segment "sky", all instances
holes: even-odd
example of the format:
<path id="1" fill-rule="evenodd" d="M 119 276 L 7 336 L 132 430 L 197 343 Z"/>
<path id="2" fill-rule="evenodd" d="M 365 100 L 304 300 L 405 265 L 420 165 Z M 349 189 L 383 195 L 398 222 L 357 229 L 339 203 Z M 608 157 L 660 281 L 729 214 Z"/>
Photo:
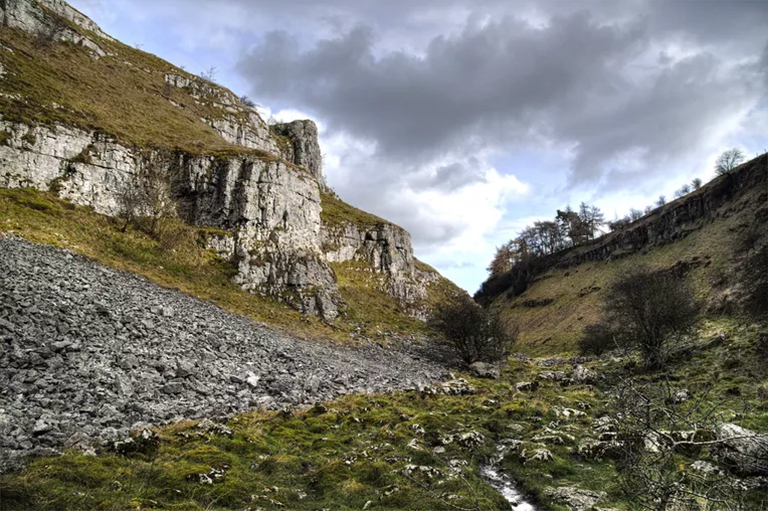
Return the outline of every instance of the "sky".
<path id="1" fill-rule="evenodd" d="M 737 146 L 750 158 L 768 149 L 768 0 L 69 0 L 109 34 L 198 74 L 215 66 L 215 81 L 256 102 L 263 115 L 285 121 L 308 117 L 318 122 L 326 181 L 344 201 L 396 223 L 411 232 L 416 255 L 472 294 L 487 276 L 486 268 L 496 249 L 530 222 L 553 217 L 558 209 L 584 201 L 602 208 L 608 221 L 651 204 L 661 195 L 671 198 L 677 188 L 697 177 L 706 181 L 714 177 L 714 160 L 722 151 Z"/>

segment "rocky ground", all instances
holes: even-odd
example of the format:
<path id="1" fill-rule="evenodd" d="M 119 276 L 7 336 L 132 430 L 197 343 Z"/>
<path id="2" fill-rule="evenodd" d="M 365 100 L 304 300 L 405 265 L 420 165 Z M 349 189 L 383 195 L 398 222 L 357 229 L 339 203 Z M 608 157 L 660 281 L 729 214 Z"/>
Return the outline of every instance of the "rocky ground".
<path id="1" fill-rule="evenodd" d="M 164 423 L 179 417 L 218 417 L 259 407 L 274 408 L 303 405 L 345 393 L 378 392 L 412 388 L 447 376 L 444 368 L 417 355 L 416 348 L 367 346 L 341 347 L 290 338 L 225 311 L 213 304 L 155 285 L 143 278 L 105 267 L 68 251 L 4 237 L 0 241 L 0 441 L 0 465 L 8 466 L 25 454 L 50 452 L 67 447 L 86 448 L 94 442 L 112 442 L 138 423 Z"/>

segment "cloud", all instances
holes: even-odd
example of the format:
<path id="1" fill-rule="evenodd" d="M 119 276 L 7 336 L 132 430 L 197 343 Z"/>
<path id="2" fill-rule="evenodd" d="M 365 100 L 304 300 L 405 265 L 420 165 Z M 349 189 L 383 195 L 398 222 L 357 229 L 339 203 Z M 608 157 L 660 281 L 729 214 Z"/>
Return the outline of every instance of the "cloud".
<path id="1" fill-rule="evenodd" d="M 417 252 L 469 289 L 476 287 L 494 248 L 527 219 L 546 216 L 565 204 L 591 200 L 623 215 L 622 207 L 641 207 L 662 192 L 667 193 L 709 168 L 713 155 L 732 144 L 761 150 L 768 139 L 768 80 L 768 2 L 760 1 L 551 0 L 379 0 L 327 0 L 319 3 L 299 0 L 164 0 L 73 0 L 76 7 L 105 16 L 107 31 L 140 38 L 150 50 L 196 69 L 218 65 L 222 81 L 246 93 L 282 119 L 308 115 L 320 124 L 326 178 L 345 201 L 401 224 L 411 231 Z"/>
<path id="2" fill-rule="evenodd" d="M 426 163 L 443 154 L 462 156 L 477 151 L 501 151 L 514 144 L 531 144 L 542 137 L 575 148 L 571 179 L 573 183 L 596 182 L 615 173 L 609 162 L 630 150 L 643 155 L 647 168 L 693 150 L 710 141 L 713 124 L 724 118 L 744 116 L 754 106 L 764 88 L 757 53 L 733 62 L 692 44 L 679 42 L 682 30 L 671 31 L 668 20 L 659 28 L 651 25 L 648 17 L 624 17 L 607 24 L 586 11 L 552 17 L 541 27 L 510 15 L 491 21 L 467 20 L 461 31 L 435 36 L 420 55 L 401 51 L 377 51 L 377 35 L 371 26 L 359 25 L 335 37 L 320 40 L 303 50 L 287 32 L 272 32 L 240 60 L 239 69 L 253 86 L 254 94 L 275 101 L 293 101 L 326 121 L 331 132 L 342 132 L 377 143 L 376 156 L 392 162 Z M 673 43 L 681 57 L 661 50 Z M 696 40 L 697 31 L 688 34 Z"/>

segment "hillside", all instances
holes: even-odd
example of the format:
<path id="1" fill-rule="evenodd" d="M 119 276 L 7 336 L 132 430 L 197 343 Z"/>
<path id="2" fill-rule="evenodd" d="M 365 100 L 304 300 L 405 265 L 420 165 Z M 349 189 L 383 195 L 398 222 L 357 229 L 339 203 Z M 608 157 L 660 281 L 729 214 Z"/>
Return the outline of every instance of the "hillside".
<path id="1" fill-rule="evenodd" d="M 4 192 L 3 207 L 12 230 L 37 241 L 71 247 L 107 263 L 129 268 L 161 283 L 216 300 L 236 312 L 248 311 L 254 319 L 316 337 L 347 338 L 351 331 L 361 338 L 419 331 L 426 310 L 445 293 L 457 290 L 435 271 L 417 266 L 407 231 L 349 206 L 324 188 L 316 124 L 308 120 L 267 126 L 248 101 L 209 80 L 189 73 L 154 56 L 125 45 L 103 33 L 94 23 L 63 2 L 25 0 L 5 5 L 0 38 L 0 186 L 12 189 L 33 188 L 40 192 Z M 125 217 L 132 190 L 153 188 L 169 197 L 176 220 L 162 232 L 137 225 L 127 229 L 98 216 Z M 129 246 L 118 255 L 101 240 L 68 225 L 72 220 L 110 230 L 114 242 Z M 232 281 L 217 291 L 196 271 L 215 281 Z M 309 316 L 310 329 L 282 304 Z M 171 276 L 166 268 L 181 264 L 185 269 Z M 142 253 L 150 244 L 155 252 L 151 259 Z M 141 215 L 151 211 L 153 204 L 143 204 Z M 29 203 L 49 204 L 36 211 Z M 248 299 L 240 295 L 238 288 L 251 294 Z M 45 229 L 56 229 L 56 239 Z"/>
<path id="2" fill-rule="evenodd" d="M 603 292 L 613 276 L 628 268 L 643 264 L 658 268 L 668 268 L 686 274 L 694 284 L 699 297 L 706 301 L 708 312 L 716 314 L 733 311 L 733 272 L 741 256 L 738 241 L 756 223 L 768 221 L 768 155 L 764 154 L 742 165 L 730 173 L 717 177 L 698 190 L 656 209 L 624 228 L 604 235 L 593 241 L 543 258 L 532 270 L 522 273 L 514 271 L 486 281 L 475 296 L 478 301 L 503 310 L 518 321 L 521 327 L 521 335 L 517 350 L 532 355 L 573 352 L 584 326 L 598 322 Z"/>
<path id="3" fill-rule="evenodd" d="M 522 330 L 512 355 L 496 365 L 464 365 L 424 320 L 432 309 L 461 290 L 414 256 L 409 233 L 395 224 L 347 204 L 324 184 L 317 126 L 309 119 L 267 126 L 246 98 L 113 39 L 63 0 L 0 1 L 0 511 L 318 511 L 486 511 L 767 511 L 768 507 L 768 341 L 765 325 L 737 314 L 733 273 L 744 254 L 738 241 L 768 221 L 768 155 L 763 155 L 618 231 L 543 260 L 525 272 L 507 274 L 486 283 L 476 299 L 515 320 Z M 693 331 L 670 348 L 664 369 L 649 373 L 636 353 L 620 350 L 593 357 L 571 357 L 583 327 L 596 321 L 607 283 L 623 269 L 647 263 L 689 277 L 707 307 Z M 467 303 L 487 325 L 486 311 Z"/>

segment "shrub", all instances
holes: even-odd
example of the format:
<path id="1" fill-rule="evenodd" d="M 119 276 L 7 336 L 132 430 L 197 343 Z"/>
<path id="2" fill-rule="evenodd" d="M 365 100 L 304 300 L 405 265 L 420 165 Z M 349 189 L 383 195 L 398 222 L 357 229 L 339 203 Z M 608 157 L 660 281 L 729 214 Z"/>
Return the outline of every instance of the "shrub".
<path id="1" fill-rule="evenodd" d="M 669 343 L 679 339 L 689 333 L 695 325 L 698 315 L 699 305 L 695 299 L 692 287 L 682 276 L 649 268 L 644 266 L 629 269 L 615 277 L 606 293 L 603 311 L 606 323 L 611 325 L 619 342 L 637 350 L 643 358 L 647 370 L 656 370 L 662 368 Z"/>
<path id="2" fill-rule="evenodd" d="M 509 320 L 504 318 L 497 312 L 486 308 L 482 308 L 467 295 L 459 295 L 452 300 L 437 306 L 430 319 L 429 324 L 444 336 L 458 358 L 468 365 L 478 361 L 489 362 L 497 362 L 507 358 L 518 333 L 518 328 Z"/>
<path id="3" fill-rule="evenodd" d="M 151 236 L 160 242 L 163 249 L 169 250 L 179 244 L 186 234 L 186 230 L 182 228 L 178 215 L 176 202 L 172 192 L 172 177 L 170 171 L 171 163 L 169 155 L 160 153 L 147 155 L 143 158 L 140 170 L 131 181 L 126 183 L 118 193 L 119 217 L 124 221 L 122 229 L 124 231 L 131 225 Z"/>
<path id="4" fill-rule="evenodd" d="M 602 322 L 597 324 L 587 325 L 584 329 L 578 345 L 579 349 L 581 355 L 600 355 L 617 347 L 617 335 L 608 323 Z"/>

